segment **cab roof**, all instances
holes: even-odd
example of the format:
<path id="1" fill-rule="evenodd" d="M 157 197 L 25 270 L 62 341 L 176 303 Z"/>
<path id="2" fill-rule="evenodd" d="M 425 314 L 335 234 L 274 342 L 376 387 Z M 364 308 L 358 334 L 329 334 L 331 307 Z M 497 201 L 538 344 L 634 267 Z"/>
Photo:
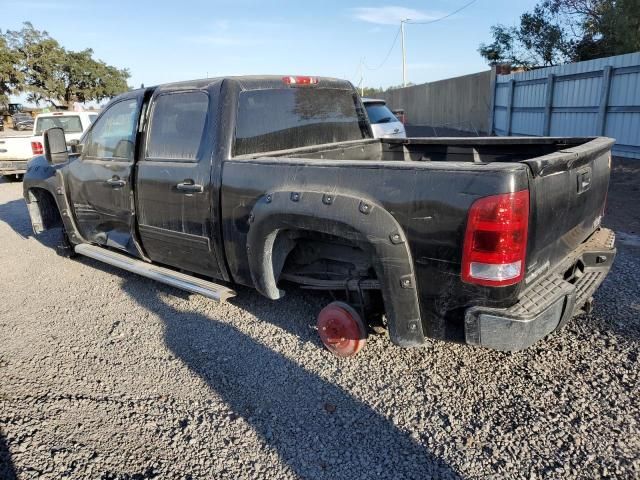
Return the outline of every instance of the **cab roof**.
<path id="1" fill-rule="evenodd" d="M 280 88 L 288 86 L 283 79 L 292 77 L 290 75 L 250 75 L 246 76 L 227 76 L 177 82 L 159 85 L 155 88 L 168 89 L 178 88 L 181 89 L 186 88 L 203 89 L 215 83 L 226 80 L 237 82 L 240 86 L 242 90 L 252 90 L 274 88 Z M 317 85 L 321 87 L 352 90 L 353 86 L 349 81 L 330 77 L 310 76 L 317 80 Z"/>

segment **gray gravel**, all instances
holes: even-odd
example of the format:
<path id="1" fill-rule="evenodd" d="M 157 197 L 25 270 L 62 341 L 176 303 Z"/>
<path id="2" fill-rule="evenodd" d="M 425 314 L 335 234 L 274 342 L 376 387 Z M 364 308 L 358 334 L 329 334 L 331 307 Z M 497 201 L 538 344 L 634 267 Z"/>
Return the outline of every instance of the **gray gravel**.
<path id="1" fill-rule="evenodd" d="M 55 255 L 56 232 L 35 239 L 32 235 L 19 183 L 0 184 L 0 478 L 92 478 L 115 479 L 174 478 L 362 479 L 385 478 L 637 478 L 640 474 L 640 410 L 638 374 L 640 343 L 640 243 L 636 235 L 625 235 L 613 272 L 597 294 L 594 314 L 575 318 L 566 329 L 522 353 L 508 354 L 431 341 L 423 349 L 397 349 L 384 337 L 373 337 L 360 355 L 350 360 L 337 359 L 321 348 L 312 324 L 326 298 L 292 291 L 281 302 L 271 302 L 244 288 L 231 303 L 217 304 L 197 295 L 189 295 L 87 259 L 67 260 Z"/>

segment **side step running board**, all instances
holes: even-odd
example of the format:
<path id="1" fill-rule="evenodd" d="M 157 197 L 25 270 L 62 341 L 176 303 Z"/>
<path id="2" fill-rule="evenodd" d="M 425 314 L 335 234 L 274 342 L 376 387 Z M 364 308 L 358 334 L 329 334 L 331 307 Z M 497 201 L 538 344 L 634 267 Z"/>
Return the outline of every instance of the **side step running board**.
<path id="1" fill-rule="evenodd" d="M 200 294 L 208 298 L 218 301 L 224 301 L 229 298 L 235 296 L 236 292 L 224 286 L 165 268 L 150 264 L 104 248 L 89 244 L 80 244 L 75 246 L 75 252 L 91 258 L 108 264 L 172 286 L 181 289 L 191 292 Z"/>

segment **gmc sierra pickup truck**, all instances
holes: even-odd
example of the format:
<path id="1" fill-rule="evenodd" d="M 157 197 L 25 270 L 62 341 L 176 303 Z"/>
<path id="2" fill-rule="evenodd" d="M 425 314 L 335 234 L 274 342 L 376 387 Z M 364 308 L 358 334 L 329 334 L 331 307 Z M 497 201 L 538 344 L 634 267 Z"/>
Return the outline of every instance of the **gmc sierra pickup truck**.
<path id="1" fill-rule="evenodd" d="M 428 337 L 505 350 L 521 350 L 563 326 L 576 313 L 590 306 L 592 295 L 608 273 L 615 256 L 614 233 L 600 226 L 609 183 L 611 138 L 422 138 L 374 139 L 362 102 L 351 84 L 337 79 L 291 76 L 223 77 L 171 84 L 127 92 L 111 101 L 69 154 L 62 129 L 49 129 L 44 137 L 46 155 L 30 160 L 24 180 L 24 194 L 35 233 L 62 225 L 61 253 L 81 254 L 220 301 L 233 296 L 232 284 L 248 285 L 274 301 L 284 295 L 284 281 L 307 289 L 331 291 L 339 298 L 320 311 L 317 320 L 319 335 L 328 350 L 343 357 L 360 351 L 370 330 L 386 329 L 393 344 L 417 347 Z"/>

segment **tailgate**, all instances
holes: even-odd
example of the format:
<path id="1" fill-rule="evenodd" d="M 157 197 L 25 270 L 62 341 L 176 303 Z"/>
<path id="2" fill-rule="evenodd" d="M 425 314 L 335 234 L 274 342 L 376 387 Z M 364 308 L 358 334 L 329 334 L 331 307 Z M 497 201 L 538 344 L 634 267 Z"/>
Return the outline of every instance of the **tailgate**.
<path id="1" fill-rule="evenodd" d="M 5 161 L 28 160 L 33 156 L 31 146 L 31 136 L 26 136 L 24 137 L 0 137 L 0 161 Z"/>
<path id="2" fill-rule="evenodd" d="M 543 273 L 556 267 L 566 256 L 583 242 L 599 227 L 602 217 L 608 188 L 610 172 L 610 150 L 615 140 L 607 138 L 596 138 L 583 144 L 534 159 L 523 161 L 530 167 L 531 173 L 530 183 L 531 213 L 527 262 L 526 283 L 531 283 Z"/>

